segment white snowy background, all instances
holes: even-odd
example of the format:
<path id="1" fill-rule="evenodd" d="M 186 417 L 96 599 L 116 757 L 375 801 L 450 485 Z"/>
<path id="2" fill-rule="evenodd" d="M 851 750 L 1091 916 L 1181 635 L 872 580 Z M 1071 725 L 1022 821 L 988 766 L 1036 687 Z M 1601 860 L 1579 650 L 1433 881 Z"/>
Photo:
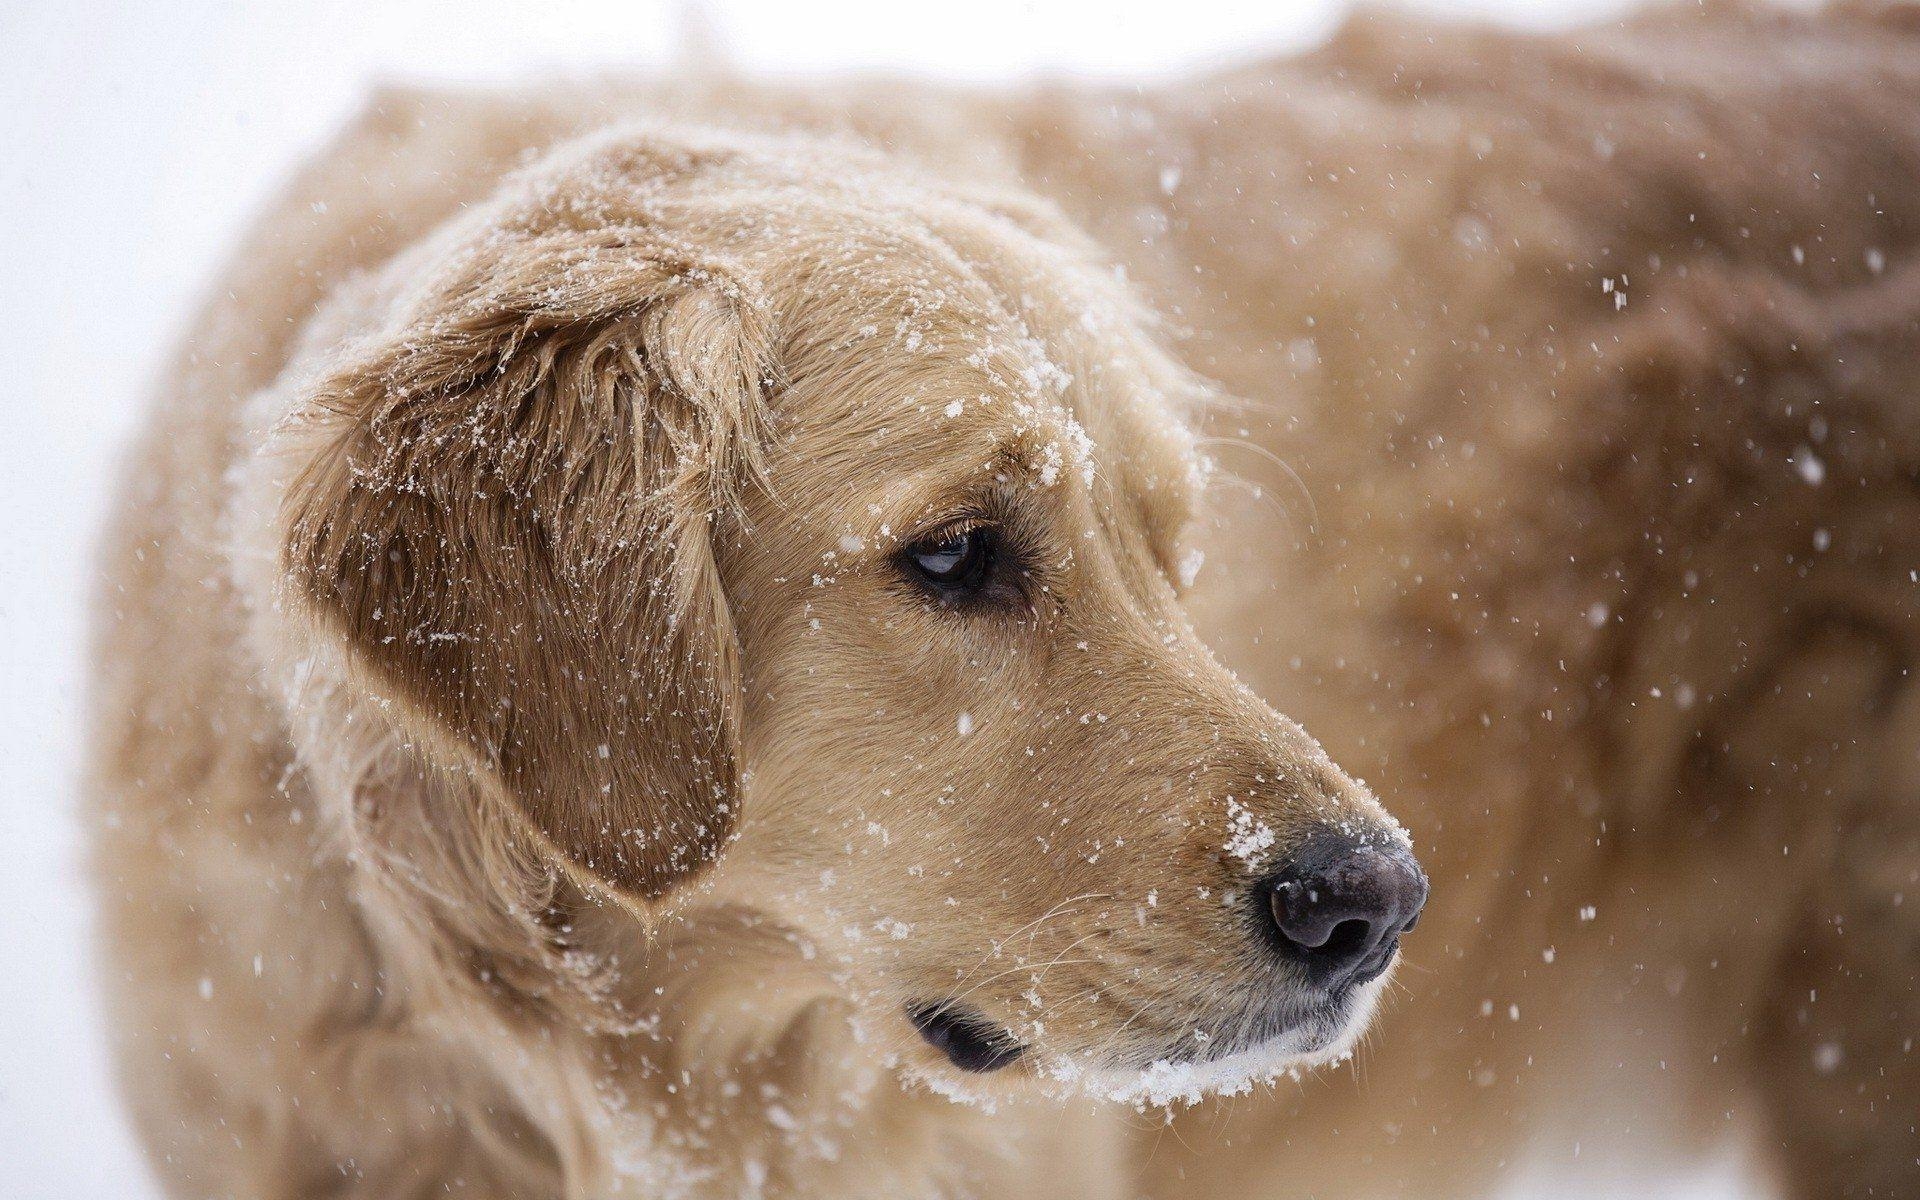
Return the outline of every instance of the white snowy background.
<path id="1" fill-rule="evenodd" d="M 303 0 L 0 0 L 0 435 L 7 443 L 0 473 L 0 1194 L 15 1200 L 133 1198 L 155 1195 L 110 1087 L 91 978 L 90 915 L 73 804 L 89 568 L 109 482 L 164 355 L 246 217 L 376 80 L 399 77 L 481 80 L 672 61 L 687 26 L 704 27 L 741 66 L 785 72 L 865 67 L 988 80 L 1059 70 L 1112 77 L 1156 74 L 1311 44 L 1338 23 L 1344 0 L 711 0 L 694 13 L 672 0 Z M 1626 6 L 1619 0 L 1424 0 L 1418 8 L 1542 27 L 1601 18 Z M 1685 1178 L 1613 1180 L 1578 1195 L 1620 1195 L 1628 1186 L 1644 1200 L 1699 1200 L 1752 1194 L 1732 1170 Z M 1570 1195 L 1560 1183 L 1535 1170 L 1506 1199 Z"/>

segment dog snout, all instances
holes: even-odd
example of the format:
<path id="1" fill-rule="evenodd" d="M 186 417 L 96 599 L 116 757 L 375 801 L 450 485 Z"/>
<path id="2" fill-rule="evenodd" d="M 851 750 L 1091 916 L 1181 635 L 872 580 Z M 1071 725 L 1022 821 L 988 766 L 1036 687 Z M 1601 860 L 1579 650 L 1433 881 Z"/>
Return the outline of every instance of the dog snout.
<path id="1" fill-rule="evenodd" d="M 1413 928 L 1428 896 L 1428 882 L 1410 850 L 1396 842 L 1368 841 L 1347 833 L 1326 832 L 1313 837 L 1292 854 L 1258 891 L 1280 952 L 1299 964 L 1311 981 L 1329 989 L 1366 982 L 1385 971 L 1399 945 L 1400 936 Z"/>

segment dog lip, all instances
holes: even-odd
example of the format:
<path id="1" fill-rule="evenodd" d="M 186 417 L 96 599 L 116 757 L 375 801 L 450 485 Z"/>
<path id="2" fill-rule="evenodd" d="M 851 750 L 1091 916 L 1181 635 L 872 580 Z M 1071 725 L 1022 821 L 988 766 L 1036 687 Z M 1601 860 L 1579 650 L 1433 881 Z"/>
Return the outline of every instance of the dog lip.
<path id="1" fill-rule="evenodd" d="M 1021 1056 L 1026 1048 L 1003 1027 L 999 1026 L 971 1007 L 946 1001 L 906 1005 L 906 1016 L 926 1041 L 944 1054 L 955 1067 L 971 1073 L 989 1073 L 1008 1066 Z"/>
<path id="2" fill-rule="evenodd" d="M 1395 951 L 1312 1000 L 1296 1000 L 1289 1019 L 1260 1022 L 1256 1030 L 1238 1037 L 1216 1037 L 1197 1047 L 1184 1037 L 1173 1048 L 1147 1054 L 1140 1061 L 1127 1063 L 1125 1069 L 1141 1069 L 1162 1062 L 1175 1066 L 1203 1067 L 1281 1042 L 1294 1042 L 1293 1054 L 1316 1054 L 1346 1033 L 1355 1013 L 1356 998 L 1398 960 L 1397 945 Z"/>

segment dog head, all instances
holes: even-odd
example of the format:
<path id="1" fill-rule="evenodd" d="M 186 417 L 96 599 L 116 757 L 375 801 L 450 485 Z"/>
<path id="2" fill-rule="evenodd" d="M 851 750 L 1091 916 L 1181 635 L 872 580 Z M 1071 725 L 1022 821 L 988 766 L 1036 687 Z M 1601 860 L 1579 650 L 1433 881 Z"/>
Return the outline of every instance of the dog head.
<path id="1" fill-rule="evenodd" d="M 696 906 L 729 905 L 778 925 L 843 966 L 834 977 L 880 1040 L 926 1077 L 948 1083 L 994 1070 L 1170 1098 L 1338 1053 L 1361 1026 L 1426 889 L 1397 825 L 1299 729 L 1240 686 L 1193 635 L 1177 598 L 1199 561 L 1184 542 L 1203 479 L 1183 418 L 1203 392 L 1162 350 L 1119 282 L 1050 209 L 906 177 L 852 150 L 640 132 L 578 144 L 530 170 L 392 270 L 382 315 L 304 383 L 274 443 L 295 465 L 276 518 L 283 601 L 372 738 L 355 778 L 363 834 L 402 875 L 485 875 L 495 899 L 448 917 L 501 975 L 515 921 L 554 939 L 562 893 L 590 897 L 656 926 Z M 403 848 L 378 832 L 380 797 L 425 781 L 454 797 Z M 542 960 L 521 956 L 529 990 Z"/>

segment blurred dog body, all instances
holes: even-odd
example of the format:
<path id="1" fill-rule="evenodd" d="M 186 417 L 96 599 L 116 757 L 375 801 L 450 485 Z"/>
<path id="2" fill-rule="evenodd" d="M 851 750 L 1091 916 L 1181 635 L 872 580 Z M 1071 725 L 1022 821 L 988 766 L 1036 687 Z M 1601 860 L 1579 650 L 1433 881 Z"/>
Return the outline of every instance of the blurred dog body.
<path id="1" fill-rule="evenodd" d="M 393 211 L 464 204 L 527 154 L 633 113 L 848 134 L 948 178 L 1016 183 L 1051 198 L 1120 260 L 1181 331 L 1187 363 L 1253 403 L 1214 412 L 1207 447 L 1231 482 L 1218 483 L 1194 608 L 1202 633 L 1239 675 L 1370 782 L 1413 830 L 1437 894 L 1394 1002 L 1355 1071 L 1195 1110 L 1134 1140 L 1101 1119 L 1068 1122 L 1117 1156 L 1089 1193 L 1485 1196 L 1519 1160 L 1579 1166 L 1615 1152 L 1685 1156 L 1748 1139 L 1793 1197 L 1913 1194 L 1920 1065 L 1913 1052 L 1920 878 L 1920 604 L 1919 373 L 1920 19 L 1895 6 L 1784 14 L 1717 5 L 1650 15 L 1590 34 L 1544 37 L 1363 17 L 1313 55 L 1143 89 L 1054 84 L 1009 95 L 891 84 L 771 85 L 713 77 L 520 92 L 387 93 L 288 202 L 327 204 L 310 229 L 377 258 Z M 270 273 L 317 253 L 291 232 Z M 357 226 L 339 218 L 348 195 L 363 197 Z"/>

